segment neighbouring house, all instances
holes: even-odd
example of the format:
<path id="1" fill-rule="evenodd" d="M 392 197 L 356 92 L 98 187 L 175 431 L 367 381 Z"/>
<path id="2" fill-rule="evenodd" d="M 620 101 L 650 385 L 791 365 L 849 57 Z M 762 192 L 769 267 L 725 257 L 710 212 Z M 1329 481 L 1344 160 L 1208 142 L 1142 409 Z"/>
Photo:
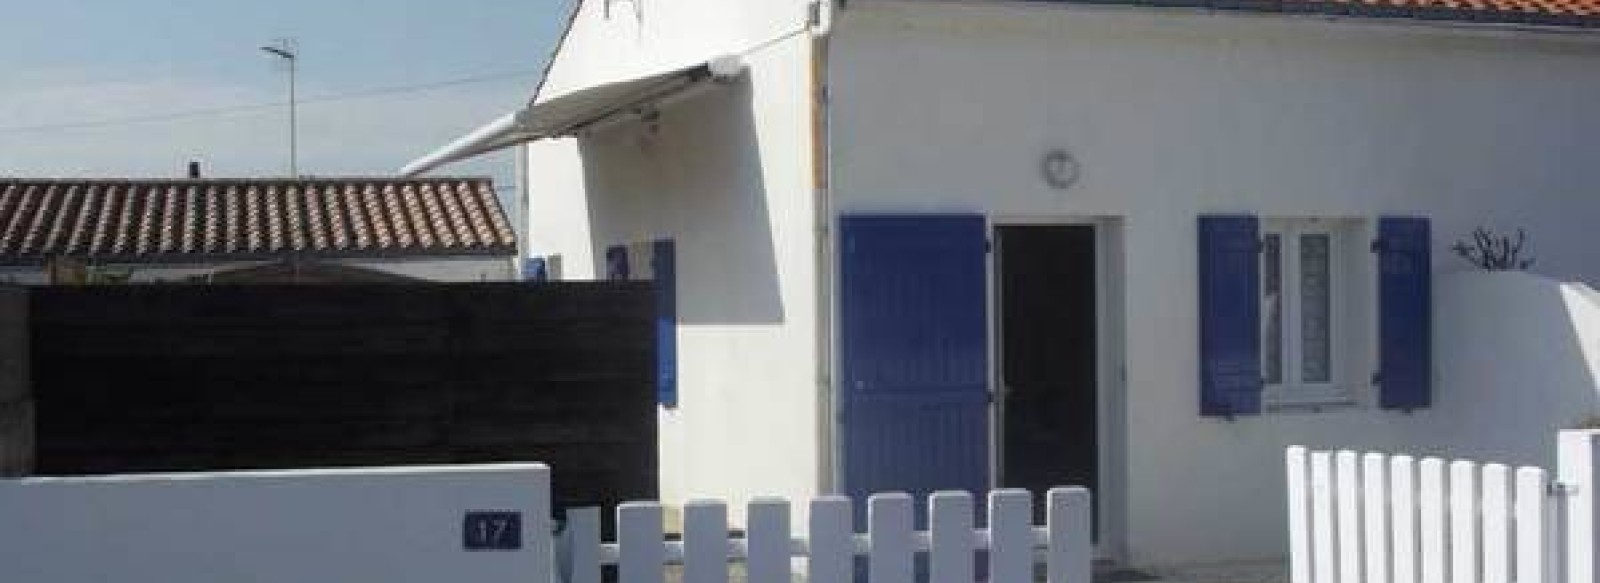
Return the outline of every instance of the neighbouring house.
<path id="1" fill-rule="evenodd" d="M 408 165 L 413 174 L 489 150 L 522 144 L 531 252 L 557 278 L 656 278 L 662 293 L 660 446 L 663 495 L 669 500 L 950 488 L 1087 484 L 1097 493 L 1099 555 L 1130 565 L 1159 565 L 1284 557 L 1283 446 L 1294 444 L 1478 453 L 1536 464 L 1555 428 L 1594 412 L 1600 363 L 1600 314 L 1586 285 L 1600 282 L 1600 146 L 1600 3 L 1504 0 L 1351 2 L 860 0 L 846 2 L 589 0 L 580 3 L 531 103 Z M 1537 275 L 1437 274 L 1473 270 L 1449 249 L 1479 226 L 1530 233 Z M 1553 326 L 1510 325 L 1511 314 L 1532 314 Z"/>
<path id="2" fill-rule="evenodd" d="M 372 178 L 228 179 L 38 179 L 0 178 L 0 283 L 33 284 L 99 282 L 192 282 L 475 281 L 516 279 L 516 239 L 489 178 L 451 178 L 412 179 Z"/>

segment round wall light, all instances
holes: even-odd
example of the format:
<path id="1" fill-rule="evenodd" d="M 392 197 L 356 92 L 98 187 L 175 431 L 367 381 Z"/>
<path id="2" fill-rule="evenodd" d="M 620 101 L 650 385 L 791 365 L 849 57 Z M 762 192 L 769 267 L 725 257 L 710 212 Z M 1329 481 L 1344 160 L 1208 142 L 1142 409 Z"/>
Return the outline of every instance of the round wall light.
<path id="1" fill-rule="evenodd" d="M 1066 149 L 1052 149 L 1045 153 L 1040 162 L 1040 168 L 1043 179 L 1051 188 L 1058 190 L 1067 190 L 1076 183 L 1080 174 L 1080 164 Z"/>

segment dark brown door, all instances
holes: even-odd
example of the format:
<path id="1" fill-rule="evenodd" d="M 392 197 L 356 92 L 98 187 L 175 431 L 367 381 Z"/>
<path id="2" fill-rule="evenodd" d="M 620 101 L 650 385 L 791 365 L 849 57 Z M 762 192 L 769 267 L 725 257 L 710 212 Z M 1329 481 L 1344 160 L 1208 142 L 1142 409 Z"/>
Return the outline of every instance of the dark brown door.
<path id="1" fill-rule="evenodd" d="M 1001 390 L 1002 407 L 1002 485 L 1026 488 L 1041 496 L 1050 486 L 1067 485 L 1098 487 L 1096 244 L 1095 229 L 1090 224 L 998 227 Z"/>

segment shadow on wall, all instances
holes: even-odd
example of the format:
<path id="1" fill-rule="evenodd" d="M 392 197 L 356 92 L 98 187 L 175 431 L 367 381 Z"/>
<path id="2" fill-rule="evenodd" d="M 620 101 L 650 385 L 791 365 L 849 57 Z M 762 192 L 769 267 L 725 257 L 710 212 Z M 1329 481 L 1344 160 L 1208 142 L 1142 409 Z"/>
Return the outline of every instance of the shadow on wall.
<path id="1" fill-rule="evenodd" d="M 1600 411 L 1600 301 L 1600 295 L 1581 283 L 1565 283 L 1520 272 L 1465 272 L 1441 277 L 1436 292 L 1437 405 L 1430 415 L 1451 454 L 1480 456 L 1495 461 L 1545 465 L 1553 463 L 1556 431 L 1578 425 Z"/>
<path id="2" fill-rule="evenodd" d="M 748 75 L 732 85 L 715 88 L 661 110 L 656 120 L 625 122 L 578 140 L 589 197 L 588 209 L 597 275 L 605 275 L 603 250 L 614 245 L 639 243 L 669 237 L 676 241 L 678 320 L 684 324 L 776 324 L 784 321 L 767 179 L 764 171 L 750 79 Z M 629 257 L 634 278 L 650 277 L 648 257 Z M 790 162 L 771 155 L 767 162 L 775 167 Z M 803 166 L 804 157 L 792 156 L 796 168 Z M 789 169 L 784 167 L 764 169 L 771 173 Z M 811 217 L 800 219 L 809 226 Z"/>

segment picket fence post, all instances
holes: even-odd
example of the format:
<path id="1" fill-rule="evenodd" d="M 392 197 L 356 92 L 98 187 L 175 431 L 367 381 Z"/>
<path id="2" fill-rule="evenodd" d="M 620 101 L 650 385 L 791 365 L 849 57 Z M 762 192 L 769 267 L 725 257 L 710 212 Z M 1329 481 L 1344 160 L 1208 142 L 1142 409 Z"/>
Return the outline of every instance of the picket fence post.
<path id="1" fill-rule="evenodd" d="M 1566 582 L 1571 583 L 1593 583 L 1600 570 L 1597 557 L 1600 553 L 1596 537 L 1596 526 L 1600 519 L 1597 513 L 1600 509 L 1596 502 L 1597 489 L 1600 485 L 1600 430 L 1566 430 L 1558 435 L 1558 488 L 1566 495 L 1564 502 L 1566 512 L 1565 553 Z"/>
<path id="2" fill-rule="evenodd" d="M 808 563 L 809 583 L 850 583 L 854 574 L 855 537 L 852 525 L 852 510 L 850 498 L 834 495 L 814 499 L 811 504 L 809 538 L 809 559 Z"/>

